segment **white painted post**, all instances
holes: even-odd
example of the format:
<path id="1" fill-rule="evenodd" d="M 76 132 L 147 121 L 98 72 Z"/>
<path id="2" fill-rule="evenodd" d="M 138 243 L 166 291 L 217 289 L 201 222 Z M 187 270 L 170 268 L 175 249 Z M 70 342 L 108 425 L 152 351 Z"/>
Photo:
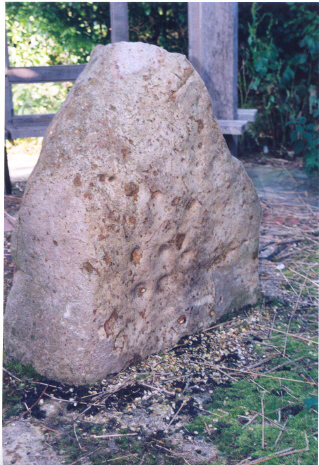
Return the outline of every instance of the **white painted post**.
<path id="1" fill-rule="evenodd" d="M 112 43 L 124 41 L 129 42 L 128 14 L 128 2 L 110 2 L 111 31 L 111 39 Z"/>
<path id="2" fill-rule="evenodd" d="M 204 81 L 212 99 L 214 115 L 218 120 L 236 120 L 238 100 L 237 95 L 238 44 L 238 2 L 188 2 L 189 51 L 189 59 Z M 229 135 L 226 139 L 233 154 L 237 155 L 237 137 Z"/>

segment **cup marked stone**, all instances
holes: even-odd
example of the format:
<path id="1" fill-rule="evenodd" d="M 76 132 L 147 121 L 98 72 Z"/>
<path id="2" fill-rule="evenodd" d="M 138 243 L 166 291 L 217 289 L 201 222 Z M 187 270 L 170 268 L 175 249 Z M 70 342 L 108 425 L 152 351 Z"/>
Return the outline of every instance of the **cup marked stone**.
<path id="1" fill-rule="evenodd" d="M 210 326 L 224 314 L 257 301 L 259 296 L 258 257 L 260 206 L 257 194 L 241 163 L 231 156 L 213 113 L 211 100 L 202 80 L 185 57 L 148 44 L 122 42 L 95 48 L 85 69 L 79 77 L 47 131 L 39 160 L 28 182 L 12 239 L 12 256 L 17 269 L 4 316 L 5 351 L 7 355 L 34 367 L 38 372 L 52 379 L 77 385 L 95 382 L 150 354 L 176 344 L 180 338 Z"/>

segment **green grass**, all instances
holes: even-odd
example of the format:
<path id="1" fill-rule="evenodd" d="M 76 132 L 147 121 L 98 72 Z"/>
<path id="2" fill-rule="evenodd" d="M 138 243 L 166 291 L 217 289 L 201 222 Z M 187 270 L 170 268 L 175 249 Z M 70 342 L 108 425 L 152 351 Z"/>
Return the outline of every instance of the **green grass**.
<path id="1" fill-rule="evenodd" d="M 27 379 L 31 379 L 44 382 L 47 379 L 37 373 L 32 366 L 26 366 L 18 362 L 15 362 L 11 360 L 5 360 L 3 363 L 3 367 L 13 374 L 17 377 L 24 380 Z"/>
<path id="2" fill-rule="evenodd" d="M 309 451 L 285 457 L 275 458 L 267 462 L 274 464 L 298 464 L 299 454 L 303 465 L 313 465 L 317 452 L 317 442 L 311 434 L 317 432 L 317 415 L 314 410 L 317 393 L 312 385 L 304 383 L 259 377 L 256 381 L 260 385 L 246 379 L 233 384 L 229 389 L 219 388 L 215 389 L 210 403 L 205 405 L 205 409 L 211 411 L 211 415 L 207 414 L 196 417 L 194 421 L 187 426 L 189 430 L 210 439 L 219 449 L 221 453 L 229 459 L 240 461 L 250 456 L 254 459 L 267 456 L 275 452 L 291 447 L 295 450 L 306 447 L 305 432 L 309 441 Z M 260 414 L 247 428 L 241 429 L 256 412 L 261 413 L 261 400 L 264 389 L 264 415 L 271 420 L 278 422 L 278 409 L 282 409 L 281 414 L 281 426 L 288 417 L 286 429 L 275 448 L 275 442 L 281 430 L 268 420 L 265 420 L 264 434 L 265 438 L 265 448 L 262 450 L 262 418 Z M 278 378 L 289 378 L 301 381 L 300 377 L 297 373 L 283 371 L 275 373 Z M 212 433 L 207 434 L 205 423 Z M 224 410 L 227 414 L 222 413 L 219 409 Z"/>
<path id="3" fill-rule="evenodd" d="M 9 384 L 4 381 L 2 391 L 3 420 L 4 421 L 8 420 L 10 417 L 15 416 L 21 415 L 25 410 L 25 409 L 22 403 L 22 398 L 23 390 L 26 384 L 17 382 L 14 379 L 13 382 Z M 16 363 L 12 361 L 5 361 L 2 366 L 18 378 L 24 380 L 33 378 L 32 379 L 40 381 L 45 380 L 30 366 L 25 366 L 20 363 Z M 6 377 L 6 373 L 4 371 L 4 378 Z"/>

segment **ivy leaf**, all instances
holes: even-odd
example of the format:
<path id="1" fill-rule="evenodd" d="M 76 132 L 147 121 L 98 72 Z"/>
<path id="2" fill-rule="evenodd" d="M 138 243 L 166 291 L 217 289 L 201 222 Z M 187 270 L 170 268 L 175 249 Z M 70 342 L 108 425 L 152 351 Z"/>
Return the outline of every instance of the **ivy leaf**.
<path id="1" fill-rule="evenodd" d="M 313 138 L 311 133 L 309 132 L 304 132 L 304 137 L 309 145 L 311 145 L 313 141 Z"/>
<path id="2" fill-rule="evenodd" d="M 305 405 L 304 409 L 309 409 L 313 407 L 316 409 L 318 409 L 318 397 L 314 398 L 309 398 L 303 399 L 303 402 Z"/>
<path id="3" fill-rule="evenodd" d="M 295 155 L 298 155 L 303 149 L 304 151 L 305 145 L 305 144 L 304 140 L 297 140 L 297 141 L 294 147 L 294 151 Z"/>

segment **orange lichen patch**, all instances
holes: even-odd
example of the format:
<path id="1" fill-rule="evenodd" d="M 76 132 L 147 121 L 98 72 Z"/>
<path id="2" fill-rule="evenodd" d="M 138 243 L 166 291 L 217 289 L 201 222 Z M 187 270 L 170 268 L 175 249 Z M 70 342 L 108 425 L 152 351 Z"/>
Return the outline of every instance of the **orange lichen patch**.
<path id="1" fill-rule="evenodd" d="M 210 316 L 213 317 L 215 313 L 215 311 L 213 310 L 210 311 Z"/>
<path id="2" fill-rule="evenodd" d="M 80 174 L 76 174 L 75 178 L 74 176 L 73 184 L 76 186 L 80 186 L 82 183 Z"/>
<path id="3" fill-rule="evenodd" d="M 180 250 L 184 241 L 185 238 L 185 234 L 178 234 L 176 237 L 176 241 L 175 239 L 177 249 L 179 249 Z"/>
<path id="4" fill-rule="evenodd" d="M 91 165 L 93 169 L 97 168 L 99 166 L 97 164 L 93 163 Z"/>
<path id="5" fill-rule="evenodd" d="M 128 222 L 133 225 L 135 225 L 136 224 L 136 220 L 134 216 L 133 218 L 132 216 L 128 218 Z"/>
<path id="6" fill-rule="evenodd" d="M 140 315 L 142 319 L 146 319 L 145 318 L 146 311 L 144 309 L 143 311 L 139 312 L 139 316 Z"/>
<path id="7" fill-rule="evenodd" d="M 183 315 L 179 317 L 177 321 L 179 324 L 184 324 L 186 321 L 186 317 Z"/>
<path id="8" fill-rule="evenodd" d="M 152 199 L 156 198 L 162 194 L 161 191 L 154 191 L 153 193 L 152 191 L 151 197 Z"/>
<path id="9" fill-rule="evenodd" d="M 90 274 L 94 271 L 99 275 L 100 275 L 99 271 L 88 262 L 84 262 L 81 267 L 81 269 L 85 271 Z"/>
<path id="10" fill-rule="evenodd" d="M 99 234 L 98 239 L 100 241 L 105 240 L 108 236 L 108 234 L 104 235 L 103 234 Z"/>
<path id="11" fill-rule="evenodd" d="M 104 174 L 100 174 L 98 175 L 98 179 L 100 182 L 104 182 L 106 178 L 106 175 Z"/>
<path id="12" fill-rule="evenodd" d="M 102 259 L 104 261 L 105 261 L 109 266 L 112 262 L 108 254 L 106 253 L 104 253 L 104 255 Z"/>
<path id="13" fill-rule="evenodd" d="M 173 245 L 174 245 L 175 242 L 176 244 L 176 239 L 172 238 L 174 239 L 172 239 L 168 241 L 167 242 L 168 246 Z"/>
<path id="14" fill-rule="evenodd" d="M 88 191 L 84 193 L 84 197 L 89 199 L 90 201 L 92 198 L 92 193 Z"/>
<path id="15" fill-rule="evenodd" d="M 200 133 L 204 127 L 204 124 L 202 119 L 196 120 L 195 118 L 195 120 L 198 124 L 198 133 Z"/>
<path id="16" fill-rule="evenodd" d="M 90 273 L 93 272 L 94 268 L 93 267 L 89 262 L 85 262 L 82 266 L 83 269 Z"/>
<path id="17" fill-rule="evenodd" d="M 193 206 L 196 204 L 197 200 L 196 199 L 192 199 L 187 203 L 186 208 L 188 210 L 190 210 L 192 207 Z"/>
<path id="18" fill-rule="evenodd" d="M 175 101 L 177 96 L 177 91 L 176 91 L 171 94 L 169 99 L 172 101 Z"/>
<path id="19" fill-rule="evenodd" d="M 131 153 L 131 152 L 130 148 L 125 148 L 121 150 L 121 152 L 123 156 L 124 159 L 127 158 L 125 157 Z"/>
<path id="20" fill-rule="evenodd" d="M 140 250 L 141 249 L 138 248 L 134 249 L 131 255 L 132 260 L 136 266 L 137 265 L 141 263 L 140 262 L 142 258 L 143 254 Z"/>
<path id="21" fill-rule="evenodd" d="M 107 216 L 111 221 L 116 222 L 120 222 L 121 217 L 119 213 L 115 210 L 110 210 L 112 211 L 109 211 Z"/>
<path id="22" fill-rule="evenodd" d="M 124 190 L 126 195 L 126 196 L 135 198 L 133 199 L 136 200 L 137 200 L 137 195 L 139 191 L 139 186 L 136 184 L 132 182 L 129 183 L 125 184 Z"/>
<path id="23" fill-rule="evenodd" d="M 181 197 L 175 197 L 171 203 L 172 206 L 174 206 L 178 205 L 181 199 Z"/>

